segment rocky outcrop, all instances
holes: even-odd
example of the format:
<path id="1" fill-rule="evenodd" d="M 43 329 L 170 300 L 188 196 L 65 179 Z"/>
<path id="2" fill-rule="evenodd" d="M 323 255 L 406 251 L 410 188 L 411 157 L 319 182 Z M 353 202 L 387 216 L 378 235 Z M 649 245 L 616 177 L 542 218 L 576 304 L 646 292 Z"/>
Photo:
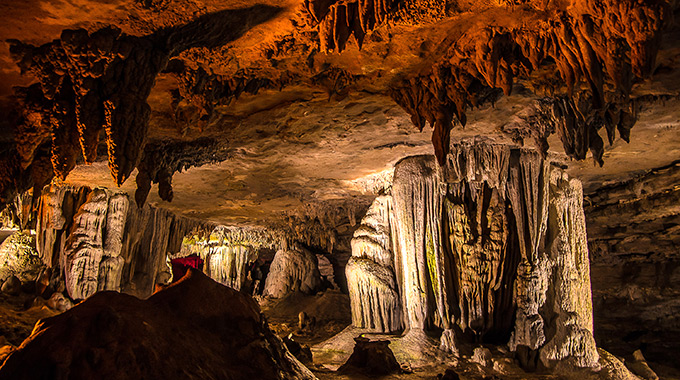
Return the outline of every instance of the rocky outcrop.
<path id="1" fill-rule="evenodd" d="M 30 337 L 8 357 L 0 370 L 0 379 L 24 379 L 68 377 L 74 379 L 102 379 L 181 378 L 196 379 L 214 378 L 245 379 L 316 379 L 313 375 L 286 350 L 282 342 L 269 329 L 256 303 L 248 297 L 234 290 L 216 283 L 198 271 L 191 270 L 182 280 L 144 300 L 127 295 L 111 292 L 102 292 L 86 300 L 67 312 L 40 322 Z"/>
<path id="2" fill-rule="evenodd" d="M 281 298 L 294 292 L 313 293 L 318 290 L 321 284 L 321 279 L 318 267 L 317 257 L 306 249 L 299 247 L 286 250 L 282 249 L 277 252 L 271 264 L 269 274 L 266 279 L 263 295 L 275 298 Z"/>
<path id="3" fill-rule="evenodd" d="M 550 165 L 537 151 L 513 148 L 506 145 L 461 143 L 453 146 L 444 166 L 440 167 L 431 155 L 405 158 L 396 165 L 391 195 L 377 198 L 356 234 L 353 244 L 353 259 L 356 263 L 369 261 L 369 265 L 348 267 L 352 302 L 353 321 L 356 326 L 391 332 L 393 326 L 385 322 L 401 308 L 404 327 L 412 333 L 435 328 L 443 328 L 442 346 L 446 351 L 455 352 L 455 339 L 473 339 L 489 342 L 507 342 L 513 351 L 519 347 L 540 352 L 545 365 L 552 366 L 553 362 L 568 359 L 578 367 L 595 367 L 598 357 L 592 333 L 593 329 L 588 257 L 580 182 L 568 178 L 563 171 Z M 367 280 L 377 274 L 396 281 L 391 293 L 386 293 L 383 282 Z M 380 312 L 366 312 L 367 305 Z M 364 230 L 371 231 L 369 240 Z"/>

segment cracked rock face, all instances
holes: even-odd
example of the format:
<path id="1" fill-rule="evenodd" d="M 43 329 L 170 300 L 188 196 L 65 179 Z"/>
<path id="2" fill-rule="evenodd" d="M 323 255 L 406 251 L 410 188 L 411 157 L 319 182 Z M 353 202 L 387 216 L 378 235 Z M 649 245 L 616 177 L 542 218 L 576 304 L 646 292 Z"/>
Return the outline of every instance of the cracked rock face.
<path id="1" fill-rule="evenodd" d="M 487 342 L 506 343 L 514 351 L 520 347 L 540 353 L 541 359 L 547 367 L 566 359 L 578 367 L 596 367 L 599 359 L 594 341 L 588 251 L 580 182 L 541 158 L 539 152 L 489 144 L 461 144 L 452 146 L 444 167 L 440 167 L 431 155 L 410 157 L 397 163 L 390 195 L 377 198 L 364 219 L 353 240 L 353 256 L 347 267 L 354 325 L 382 332 L 394 331 L 402 326 L 409 331 L 443 328 L 442 348 L 455 353 L 455 339 L 468 339 L 472 336 Z M 454 330 L 464 334 L 456 338 Z"/>

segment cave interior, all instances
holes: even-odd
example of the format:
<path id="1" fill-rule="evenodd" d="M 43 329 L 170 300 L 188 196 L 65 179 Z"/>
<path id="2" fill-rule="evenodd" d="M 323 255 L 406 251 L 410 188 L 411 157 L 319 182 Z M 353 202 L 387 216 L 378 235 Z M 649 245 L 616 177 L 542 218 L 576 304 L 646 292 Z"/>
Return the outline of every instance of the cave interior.
<path id="1" fill-rule="evenodd" d="M 680 379 L 680 57 L 680 2 L 672 0 L 275 0 L 263 4 L 250 0 L 4 0 L 0 11 L 0 379 L 607 379 Z"/>

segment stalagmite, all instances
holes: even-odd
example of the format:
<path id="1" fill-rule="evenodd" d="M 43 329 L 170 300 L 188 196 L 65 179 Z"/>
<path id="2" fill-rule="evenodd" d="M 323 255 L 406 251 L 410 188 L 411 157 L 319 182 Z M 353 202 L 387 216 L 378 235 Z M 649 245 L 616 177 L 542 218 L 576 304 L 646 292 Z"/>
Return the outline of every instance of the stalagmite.
<path id="1" fill-rule="evenodd" d="M 536 151 L 495 144 L 463 142 L 452 146 L 442 168 L 431 155 L 405 158 L 396 165 L 391 194 L 376 198 L 352 241 L 353 255 L 347 270 L 354 326 L 382 331 L 395 330 L 386 324 L 396 309 L 403 308 L 403 327 L 416 335 L 435 327 L 443 329 L 440 349 L 456 354 L 456 331 L 471 333 L 483 342 L 507 342 L 512 351 L 520 349 L 539 353 L 546 366 L 567 358 L 577 367 L 596 367 L 599 360 L 592 334 L 592 311 L 587 248 L 580 182 L 567 177 L 563 171 L 553 167 Z"/>
<path id="2" fill-rule="evenodd" d="M 304 248 L 300 247 L 288 250 L 279 250 L 276 254 L 271 264 L 269 274 L 266 279 L 263 295 L 276 298 L 281 298 L 291 293 L 299 291 L 305 293 L 312 293 L 316 291 L 321 284 L 321 280 L 316 256 Z"/>
<path id="3" fill-rule="evenodd" d="M 362 219 L 360 227 L 355 231 L 352 241 L 352 255 L 346 267 L 346 272 L 351 302 L 353 325 L 381 332 L 399 331 L 403 326 L 401 305 L 398 287 L 394 272 L 394 256 L 389 222 L 392 212 L 391 196 L 378 196 Z"/>
<path id="4" fill-rule="evenodd" d="M 591 295 L 590 266 L 587 244 L 585 217 L 582 202 L 583 196 L 580 181 L 573 179 L 569 179 L 566 174 L 553 171 L 550 178 L 550 212 L 548 230 L 548 236 L 554 238 L 549 254 L 553 267 L 553 296 L 552 309 L 557 318 L 553 338 L 546 343 L 545 348 L 541 350 L 541 360 L 548 366 L 550 361 L 573 358 L 579 367 L 594 367 L 599 359 L 593 334 L 593 311 Z"/>

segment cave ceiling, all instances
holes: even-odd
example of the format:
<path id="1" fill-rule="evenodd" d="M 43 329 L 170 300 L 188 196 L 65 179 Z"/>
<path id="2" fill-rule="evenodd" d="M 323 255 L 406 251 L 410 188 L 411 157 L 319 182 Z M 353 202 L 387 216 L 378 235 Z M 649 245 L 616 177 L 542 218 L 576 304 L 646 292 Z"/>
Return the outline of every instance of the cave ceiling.
<path id="1" fill-rule="evenodd" d="M 435 0 L 281 0 L 262 5 L 250 0 L 219 1 L 203 0 L 79 0 L 7 1 L 0 3 L 0 106 L 3 111 L 0 166 L 0 201 L 7 203 L 16 192 L 40 187 L 54 178 L 71 183 L 123 188 L 140 203 L 149 202 L 189 216 L 221 223 L 266 224 L 292 211 L 315 207 L 366 207 L 383 185 L 391 166 L 406 155 L 433 154 L 443 161 L 451 140 L 484 139 L 539 148 L 584 181 L 586 191 L 680 160 L 680 33 L 677 1 L 587 0 L 497 1 Z"/>

